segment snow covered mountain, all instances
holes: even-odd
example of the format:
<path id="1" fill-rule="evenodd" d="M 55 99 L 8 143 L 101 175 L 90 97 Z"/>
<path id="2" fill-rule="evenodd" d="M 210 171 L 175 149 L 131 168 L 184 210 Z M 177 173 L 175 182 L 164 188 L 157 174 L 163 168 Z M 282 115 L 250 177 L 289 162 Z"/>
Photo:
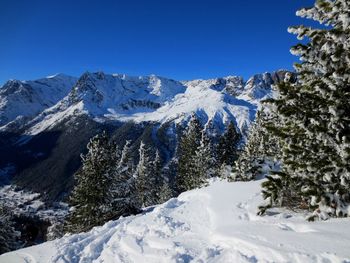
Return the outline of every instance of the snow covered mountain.
<path id="1" fill-rule="evenodd" d="M 265 216 L 261 217 L 256 215 L 258 205 L 262 203 L 260 181 L 242 182 L 229 183 L 224 181 L 215 181 L 208 187 L 187 192 L 161 205 L 147 208 L 142 214 L 122 218 L 116 221 L 111 221 L 100 227 L 96 227 L 89 232 L 64 237 L 54 241 L 4 254 L 0 256 L 0 262 L 8 263 L 85 262 L 190 262 L 323 262 L 350 262 L 350 257 L 349 245 L 350 241 L 350 221 L 346 219 L 332 219 L 328 221 L 307 222 L 303 215 L 282 209 L 275 209 Z"/>
<path id="2" fill-rule="evenodd" d="M 0 90 L 0 129 L 4 130 L 16 127 L 16 123 L 20 124 L 24 121 L 34 117 L 46 109 L 52 106 L 65 97 L 77 80 L 77 78 L 59 74 L 49 77 L 32 81 L 26 81 L 10 80 L 4 84 L 4 85 Z"/>
<path id="3" fill-rule="evenodd" d="M 11 171 L 15 183 L 32 191 L 41 193 L 49 199 L 56 201 L 69 191 L 72 184 L 72 175 L 80 166 L 80 154 L 84 151 L 89 138 L 105 129 L 122 144 L 128 139 L 134 142 L 133 149 L 137 149 L 141 140 L 145 141 L 159 149 L 165 162 L 169 161 L 176 149 L 176 136 L 179 128 L 184 127 L 191 115 L 195 113 L 204 127 L 218 134 L 222 133 L 229 122 L 233 121 L 244 136 L 253 119 L 261 100 L 273 96 L 274 92 L 272 86 L 284 78 L 286 71 L 281 71 L 255 75 L 245 82 L 241 77 L 231 76 L 205 80 L 177 81 L 153 75 L 144 77 L 135 77 L 118 74 L 92 73 L 85 73 L 78 79 L 61 74 L 34 81 L 9 81 L 0 90 L 0 184 L 2 180 L 1 170 Z"/>
<path id="4" fill-rule="evenodd" d="M 229 77 L 205 80 L 197 80 L 180 82 L 152 75 L 148 77 L 133 77 L 117 74 L 110 75 L 100 72 L 83 74 L 78 80 L 64 75 L 59 75 L 34 81 L 8 81 L 1 90 L 0 99 L 2 110 L 0 125 L 2 131 L 13 130 L 13 121 L 23 119 L 28 121 L 22 124 L 26 129 L 26 134 L 34 135 L 46 130 L 61 121 L 74 115 L 86 114 L 100 121 L 106 120 L 133 121 L 138 123 L 148 121 L 164 123 L 170 121 L 180 122 L 187 119 L 193 112 L 197 113 L 204 123 L 210 120 L 223 124 L 229 121 L 235 121 L 240 129 L 247 127 L 254 116 L 255 110 L 260 100 L 272 95 L 271 85 L 283 78 L 285 71 L 279 71 L 272 74 L 268 73 L 256 75 L 251 78 L 245 83 L 241 77 Z"/>

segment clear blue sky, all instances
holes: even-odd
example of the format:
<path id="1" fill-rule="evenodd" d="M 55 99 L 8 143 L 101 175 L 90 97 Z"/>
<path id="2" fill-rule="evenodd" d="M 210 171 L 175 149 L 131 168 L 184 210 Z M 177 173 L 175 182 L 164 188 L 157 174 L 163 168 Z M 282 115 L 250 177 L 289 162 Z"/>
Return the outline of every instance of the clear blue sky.
<path id="1" fill-rule="evenodd" d="M 77 76 L 86 71 L 104 71 L 110 73 L 124 73 L 134 75 L 142 75 L 155 74 L 181 80 L 199 78 L 206 78 L 229 75 L 241 75 L 246 78 L 252 74 L 284 68 L 291 69 L 292 63 L 298 59 L 289 54 L 290 46 L 297 43 L 296 38 L 287 32 L 287 26 L 305 23 L 303 19 L 296 17 L 295 13 L 298 8 L 312 5 L 314 0 L 146 0 L 95 0 L 0 0 L 0 84 L 9 79 L 33 79 L 60 72 Z"/>

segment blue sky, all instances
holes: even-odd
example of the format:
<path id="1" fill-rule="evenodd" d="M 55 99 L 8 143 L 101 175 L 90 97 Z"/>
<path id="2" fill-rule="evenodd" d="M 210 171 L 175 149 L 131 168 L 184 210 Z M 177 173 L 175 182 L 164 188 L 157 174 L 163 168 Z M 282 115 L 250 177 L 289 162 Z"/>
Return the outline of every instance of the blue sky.
<path id="1" fill-rule="evenodd" d="M 0 84 L 9 79 L 33 79 L 61 72 L 77 76 L 86 71 L 104 71 L 110 73 L 124 73 L 134 75 L 142 75 L 155 74 L 181 80 L 199 78 L 206 78 L 230 75 L 241 75 L 246 78 L 252 74 L 284 68 L 291 69 L 293 62 L 298 60 L 289 53 L 290 46 L 297 43 L 297 39 L 286 31 L 288 26 L 304 23 L 306 21 L 295 16 L 295 12 L 298 8 L 312 5 L 314 0 L 230 0 L 113 0 L 73 0 L 0 0 Z"/>

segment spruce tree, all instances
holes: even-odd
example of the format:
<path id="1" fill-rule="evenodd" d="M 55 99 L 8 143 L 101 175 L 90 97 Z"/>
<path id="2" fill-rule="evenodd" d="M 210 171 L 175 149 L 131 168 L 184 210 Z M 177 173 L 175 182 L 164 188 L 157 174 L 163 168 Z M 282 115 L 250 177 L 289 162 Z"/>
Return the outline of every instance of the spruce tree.
<path id="1" fill-rule="evenodd" d="M 116 162 L 115 147 L 109 140 L 108 135 L 104 132 L 101 134 L 97 135 L 91 139 L 87 146 L 88 152 L 84 157 L 82 154 L 82 168 L 74 176 L 76 183 L 71 195 L 69 202 L 72 208 L 65 227 L 66 231 L 74 233 L 81 232 L 89 230 L 93 227 L 102 224 L 112 217 L 111 213 L 111 205 L 113 198 L 109 190 L 112 182 L 112 170 Z"/>
<path id="2" fill-rule="evenodd" d="M 168 182 L 164 180 L 162 184 L 159 189 L 159 191 L 157 195 L 157 204 L 161 204 L 167 201 L 173 197 L 173 192 Z"/>
<path id="3" fill-rule="evenodd" d="M 292 205 L 298 208 L 307 208 L 314 212 L 311 219 L 316 217 L 325 219 L 331 216 L 349 216 L 348 207 L 350 203 L 350 43 L 350 2 L 346 0 L 318 0 L 313 7 L 302 9 L 297 12 L 298 16 L 305 17 L 319 22 L 327 27 L 317 28 L 301 26 L 288 28 L 290 32 L 296 34 L 299 39 L 307 38 L 308 42 L 292 47 L 291 52 L 295 55 L 300 56 L 302 63 L 294 65 L 299 77 L 296 82 L 286 81 L 278 85 L 279 97 L 271 101 L 276 108 L 282 122 L 267 127 L 271 132 L 280 139 L 283 144 L 282 151 L 283 168 L 281 172 L 270 176 L 263 186 L 263 193 L 269 204 L 260 208 L 262 213 L 270 206 L 283 204 L 288 200 L 293 200 Z M 286 192 L 281 190 L 283 187 L 291 190 Z"/>
<path id="4" fill-rule="evenodd" d="M 163 203 L 168 200 L 172 197 L 172 191 L 167 181 L 164 177 L 163 172 L 163 167 L 162 163 L 163 163 L 158 150 L 156 152 L 155 158 L 152 163 L 152 184 L 153 184 L 151 196 L 154 198 L 154 204 L 159 204 Z"/>
<path id="5" fill-rule="evenodd" d="M 112 181 L 110 187 L 110 192 L 113 198 L 111 204 L 116 219 L 120 217 L 120 216 L 124 216 L 137 213 L 139 212 L 141 207 L 139 201 L 139 197 L 136 189 L 136 185 L 134 175 L 134 165 L 133 160 L 131 156 L 131 141 L 126 141 L 121 153 L 119 161 L 113 170 L 112 175 Z"/>
<path id="6" fill-rule="evenodd" d="M 250 129 L 247 141 L 239 157 L 236 161 L 232 170 L 231 180 L 241 180 L 246 181 L 256 179 L 267 174 L 272 171 L 278 171 L 280 166 L 280 148 L 279 141 L 271 134 L 266 130 L 265 126 L 267 122 L 275 122 L 279 119 L 272 112 L 265 109 L 262 109 L 257 112 L 255 121 Z"/>
<path id="7" fill-rule="evenodd" d="M 196 154 L 194 159 L 195 169 L 195 173 L 202 182 L 202 185 L 208 179 L 217 176 L 218 167 L 218 163 L 216 158 L 215 151 L 214 147 L 210 139 L 207 135 L 205 130 L 202 130 L 200 143 L 196 151 Z"/>
<path id="8" fill-rule="evenodd" d="M 180 140 L 178 152 L 179 156 L 178 165 L 178 169 L 176 179 L 176 186 L 178 193 L 179 193 L 199 187 L 203 184 L 204 180 L 199 177 L 195 160 L 197 151 L 200 145 L 201 137 L 201 132 L 202 128 L 200 123 L 198 119 L 195 114 L 193 114 L 188 125 L 187 129 L 181 137 Z"/>
<path id="9" fill-rule="evenodd" d="M 240 134 L 236 129 L 234 122 L 230 122 L 224 134 L 220 137 L 219 142 L 217 148 L 218 162 L 219 160 L 220 165 L 228 166 L 232 166 L 233 165 L 235 160 L 237 160 L 238 156 L 238 145 L 241 139 L 241 135 Z"/>
<path id="10" fill-rule="evenodd" d="M 136 190 L 139 202 L 141 207 L 146 207 L 152 205 L 154 205 L 156 201 L 153 189 L 156 187 L 155 182 L 155 176 L 153 166 L 153 162 L 150 156 L 150 150 L 142 141 L 139 150 L 139 161 L 134 174 Z"/>

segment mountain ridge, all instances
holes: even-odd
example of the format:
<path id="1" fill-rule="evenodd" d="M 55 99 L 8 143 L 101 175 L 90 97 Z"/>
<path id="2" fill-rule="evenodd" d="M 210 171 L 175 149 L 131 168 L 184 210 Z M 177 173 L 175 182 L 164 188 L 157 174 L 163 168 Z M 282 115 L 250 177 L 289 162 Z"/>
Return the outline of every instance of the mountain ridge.
<path id="1" fill-rule="evenodd" d="M 154 75 L 134 77 L 123 74 L 106 74 L 102 72 L 84 73 L 80 78 L 76 78 L 61 74 L 33 81 L 19 81 L 15 80 L 9 81 L 0 89 L 0 101 L 15 102 L 16 100 L 11 98 L 10 90 L 17 86 L 38 89 L 38 85 L 51 85 L 51 97 L 60 92 L 55 99 L 47 97 L 47 102 L 42 98 L 35 100 L 27 94 L 18 94 L 19 102 L 26 100 L 35 110 L 25 113 L 23 109 L 18 111 L 10 118 L 4 113 L 8 106 L 0 103 L 0 121 L 0 131 L 8 131 L 31 127 L 29 134 L 36 134 L 49 127 L 42 125 L 37 131 L 33 126 L 44 119 L 54 118 L 51 122 L 55 122 L 60 119 L 78 112 L 82 114 L 89 114 L 100 121 L 104 119 L 141 122 L 146 121 L 165 122 L 176 119 L 181 121 L 189 116 L 193 112 L 204 112 L 208 120 L 214 117 L 219 110 L 222 117 L 222 124 L 234 119 L 231 113 L 236 109 L 226 109 L 225 106 L 235 105 L 231 97 L 251 103 L 253 108 L 260 100 L 271 95 L 271 85 L 281 80 L 287 71 L 281 70 L 272 73 L 257 74 L 245 81 L 242 77 L 232 76 L 210 79 L 201 79 L 186 81 L 178 81 Z M 240 130 L 249 124 L 242 121 L 235 121 Z M 60 89 L 51 84 L 54 81 L 58 82 Z M 207 105 L 215 107 L 207 111 Z M 228 105 L 219 104 L 223 102 Z M 245 114 L 244 119 L 249 115 Z M 41 92 L 43 87 L 39 87 Z M 20 105 L 15 105 L 20 109 Z"/>

